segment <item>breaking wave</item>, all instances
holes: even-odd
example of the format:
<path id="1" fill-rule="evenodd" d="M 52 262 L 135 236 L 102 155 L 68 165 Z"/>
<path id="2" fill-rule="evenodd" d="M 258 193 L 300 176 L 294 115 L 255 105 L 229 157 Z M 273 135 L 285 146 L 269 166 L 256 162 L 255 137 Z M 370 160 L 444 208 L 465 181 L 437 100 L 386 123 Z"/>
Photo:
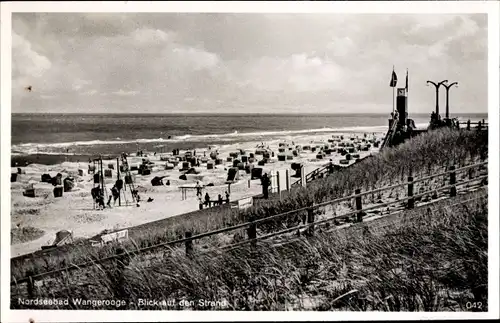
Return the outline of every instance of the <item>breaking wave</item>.
<path id="1" fill-rule="evenodd" d="M 249 141 L 254 140 L 260 140 L 264 137 L 295 135 L 304 135 L 318 133 L 353 132 L 383 132 L 387 131 L 387 125 L 384 126 L 371 126 L 365 127 L 361 126 L 333 128 L 325 128 L 298 130 L 275 131 L 253 132 L 239 133 L 237 130 L 231 133 L 219 134 L 193 135 L 189 134 L 164 138 L 138 139 L 127 139 L 116 138 L 113 140 L 97 140 L 51 143 L 26 143 L 13 145 L 11 150 L 13 155 L 18 154 L 30 154 L 38 152 L 48 153 L 52 149 L 60 150 L 53 154 L 64 154 L 61 150 L 79 146 L 116 145 L 155 143 L 169 143 L 184 142 L 207 141 L 232 141 L 246 139 Z M 417 127 L 427 126 L 425 124 L 418 124 Z"/>

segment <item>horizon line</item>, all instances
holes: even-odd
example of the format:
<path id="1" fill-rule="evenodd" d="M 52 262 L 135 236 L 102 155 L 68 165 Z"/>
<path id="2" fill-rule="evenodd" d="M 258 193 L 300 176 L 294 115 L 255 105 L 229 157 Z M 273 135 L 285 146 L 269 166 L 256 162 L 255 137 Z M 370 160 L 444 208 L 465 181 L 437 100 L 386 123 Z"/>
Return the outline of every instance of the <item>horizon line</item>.
<path id="1" fill-rule="evenodd" d="M 313 115 L 364 115 L 370 114 L 373 115 L 390 115 L 390 113 L 382 112 L 322 112 L 318 113 L 308 112 L 141 112 L 139 113 L 131 112 L 63 112 L 11 112 L 11 115 L 30 114 L 36 114 L 40 115 L 45 114 L 51 114 L 86 115 L 203 115 L 211 114 L 209 115 Z M 485 112 L 469 111 L 464 112 L 450 113 L 451 115 L 470 114 L 488 114 L 488 111 Z M 429 114 L 432 112 L 414 112 L 413 114 L 421 115 L 425 114 Z"/>

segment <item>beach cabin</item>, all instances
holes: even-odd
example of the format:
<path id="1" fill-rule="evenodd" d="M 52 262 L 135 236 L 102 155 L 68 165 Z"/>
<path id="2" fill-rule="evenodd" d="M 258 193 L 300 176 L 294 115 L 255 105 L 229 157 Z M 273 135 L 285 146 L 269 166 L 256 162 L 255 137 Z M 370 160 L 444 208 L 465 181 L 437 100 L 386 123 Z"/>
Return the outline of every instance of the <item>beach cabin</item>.
<path id="1" fill-rule="evenodd" d="M 74 178 L 72 177 L 68 177 L 63 180 L 64 193 L 65 192 L 71 191 L 74 188 L 75 184 Z"/>
<path id="2" fill-rule="evenodd" d="M 182 163 L 182 168 L 181 166 L 180 171 L 187 171 L 190 167 L 190 163 L 186 161 L 185 161 L 183 162 Z"/>
<path id="3" fill-rule="evenodd" d="M 254 167 L 254 165 L 252 164 L 248 164 L 245 166 L 245 170 L 246 174 L 251 174 Z"/>
<path id="4" fill-rule="evenodd" d="M 24 193 L 23 191 L 23 196 L 28 197 L 36 197 L 35 192 L 34 186 L 35 185 L 31 184 L 26 187 Z"/>
<path id="5" fill-rule="evenodd" d="M 151 181 L 152 186 L 162 186 L 164 185 L 163 180 L 166 176 L 155 176 Z"/>
<path id="6" fill-rule="evenodd" d="M 267 152 L 267 149 L 263 148 L 257 148 L 255 151 L 255 155 L 262 155 Z"/>
<path id="7" fill-rule="evenodd" d="M 197 166 L 198 162 L 198 158 L 196 157 L 191 157 L 189 160 L 190 163 L 192 167 Z"/>
<path id="8" fill-rule="evenodd" d="M 299 178 L 301 177 L 302 165 L 301 163 L 295 163 L 295 162 L 291 164 L 291 169 L 295 171 L 295 175 L 294 173 L 293 177 L 297 177 Z"/>
<path id="9" fill-rule="evenodd" d="M 112 176 L 112 170 L 110 169 L 105 169 L 104 172 L 104 176 L 107 178 L 111 178 Z"/>
<path id="10" fill-rule="evenodd" d="M 63 195 L 63 188 L 62 186 L 58 186 L 53 189 L 53 193 L 55 198 L 62 197 Z"/>
<path id="11" fill-rule="evenodd" d="M 239 178 L 239 170 L 237 167 L 233 167 L 228 169 L 228 173 L 227 177 L 226 184 L 228 184 L 236 182 Z"/>
<path id="12" fill-rule="evenodd" d="M 263 169 L 261 168 L 256 168 L 258 167 L 251 169 L 251 177 L 252 181 L 254 179 L 260 179 L 262 177 Z"/>

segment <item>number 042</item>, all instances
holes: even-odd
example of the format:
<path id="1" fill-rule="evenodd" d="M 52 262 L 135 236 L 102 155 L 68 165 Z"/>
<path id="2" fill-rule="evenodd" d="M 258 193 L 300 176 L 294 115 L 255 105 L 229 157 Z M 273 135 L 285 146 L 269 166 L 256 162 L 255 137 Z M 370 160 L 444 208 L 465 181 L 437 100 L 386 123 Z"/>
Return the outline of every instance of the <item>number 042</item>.
<path id="1" fill-rule="evenodd" d="M 481 309 L 482 307 L 482 303 L 480 302 L 467 302 L 466 305 L 466 309 Z"/>

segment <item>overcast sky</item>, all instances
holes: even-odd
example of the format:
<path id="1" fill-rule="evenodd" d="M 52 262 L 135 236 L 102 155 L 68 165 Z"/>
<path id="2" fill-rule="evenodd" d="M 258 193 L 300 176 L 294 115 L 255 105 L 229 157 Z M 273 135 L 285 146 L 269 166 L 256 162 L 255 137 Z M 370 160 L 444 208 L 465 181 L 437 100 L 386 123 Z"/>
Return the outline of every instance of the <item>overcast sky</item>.
<path id="1" fill-rule="evenodd" d="M 450 89 L 450 104 L 452 112 L 487 112 L 487 15 L 458 15 L 274 14 L 181 14 L 169 13 L 147 14 L 91 13 L 87 14 L 65 13 L 34 14 L 14 13 L 12 17 L 12 112 L 158 113 L 186 112 L 265 113 L 287 113 L 306 112 L 343 113 L 360 112 L 389 113 L 392 109 L 392 89 L 389 84 L 393 64 L 398 76 L 398 87 L 403 87 L 407 67 L 409 71 L 409 112 L 430 113 L 435 105 L 435 87 L 426 87 L 426 80 L 459 82 L 459 88 Z M 440 94 L 442 112 L 445 105 L 445 89 Z M 24 90 L 31 84 L 32 92 Z"/>

